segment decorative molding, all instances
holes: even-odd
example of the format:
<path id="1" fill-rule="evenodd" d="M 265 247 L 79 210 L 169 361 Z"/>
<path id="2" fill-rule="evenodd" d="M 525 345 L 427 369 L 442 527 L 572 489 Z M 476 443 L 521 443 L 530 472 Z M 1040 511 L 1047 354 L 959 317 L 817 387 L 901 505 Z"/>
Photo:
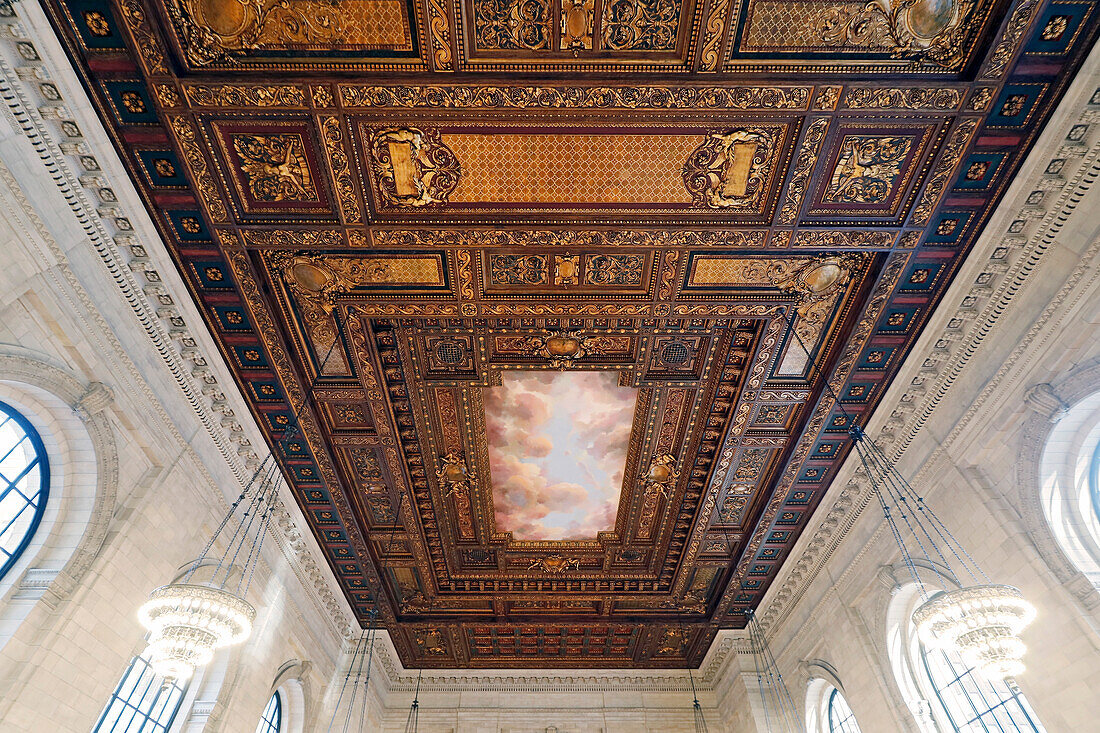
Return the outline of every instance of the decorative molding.
<path id="1" fill-rule="evenodd" d="M 1019 495 L 1018 507 L 1020 518 L 1028 535 L 1040 556 L 1058 581 L 1089 611 L 1100 609 L 1100 590 L 1068 557 L 1054 535 L 1042 506 L 1042 484 L 1041 475 L 1042 457 L 1051 434 L 1060 418 L 1066 414 L 1072 405 L 1100 390 L 1100 360 L 1094 360 L 1056 379 L 1057 388 L 1048 383 L 1036 384 L 1025 393 L 1024 403 L 1032 410 L 1023 424 L 1018 446 L 1019 454 L 1016 464 L 1016 484 Z"/>
<path id="2" fill-rule="evenodd" d="M 1069 411 L 1069 406 L 1057 393 L 1049 383 L 1039 383 L 1028 389 L 1024 396 L 1025 405 L 1045 418 L 1050 423 L 1056 423 Z"/>
<path id="3" fill-rule="evenodd" d="M 785 110 L 798 111 L 807 109 L 812 86 L 742 87 L 734 86 L 686 87 L 646 86 L 636 87 L 508 87 L 484 85 L 463 85 L 384 86 L 341 84 L 339 90 L 343 106 L 350 108 L 508 109 L 552 109 L 557 108 L 706 110 L 728 109 L 745 111 L 766 110 Z"/>

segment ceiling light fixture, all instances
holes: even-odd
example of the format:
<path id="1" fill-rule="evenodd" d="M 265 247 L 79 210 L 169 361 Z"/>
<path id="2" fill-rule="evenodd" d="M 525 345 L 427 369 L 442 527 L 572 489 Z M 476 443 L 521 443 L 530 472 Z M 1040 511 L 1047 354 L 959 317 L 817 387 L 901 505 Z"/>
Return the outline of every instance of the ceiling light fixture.
<path id="1" fill-rule="evenodd" d="M 138 611 L 138 619 L 148 632 L 148 645 L 144 653 L 152 669 L 168 683 L 188 680 L 197 668 L 209 663 L 218 649 L 244 641 L 251 633 L 256 611 L 246 598 L 273 515 L 277 497 L 278 464 L 271 451 L 252 475 L 217 527 L 200 554 L 181 579 L 155 589 Z M 308 404 L 318 380 L 337 345 L 337 340 L 329 350 L 309 386 L 295 415 L 286 427 L 278 445 L 297 453 L 290 443 L 298 431 L 300 416 Z M 222 551 L 214 556 L 214 545 L 231 524 L 236 524 Z M 198 573 L 204 574 L 211 566 L 214 570 L 206 580 L 195 580 Z"/>
<path id="2" fill-rule="evenodd" d="M 154 672 L 170 682 L 181 682 L 190 678 L 196 668 L 210 662 L 218 649 L 244 641 L 251 633 L 256 609 L 244 599 L 250 585 L 263 541 L 269 527 L 274 504 L 274 461 L 268 456 L 233 504 L 210 539 L 199 558 L 192 562 L 183 579 L 155 589 L 138 611 L 138 620 L 148 631 L 148 645 L 144 654 Z M 213 567 L 212 575 L 205 582 L 193 582 L 196 572 L 211 567 L 210 555 L 214 543 L 235 517 L 236 528 Z"/>
<path id="3" fill-rule="evenodd" d="M 839 409 L 861 462 L 879 502 L 885 519 L 923 601 L 912 616 L 919 638 L 927 646 L 956 651 L 969 666 L 978 668 L 989 679 L 1009 679 L 1024 671 L 1023 656 L 1027 648 L 1018 635 L 1036 617 L 1036 610 L 1015 587 L 992 583 L 975 561 L 882 450 L 870 440 L 845 407 L 829 380 L 825 379 L 825 387 Z M 903 524 L 942 586 L 956 588 L 930 594 L 920 577 L 897 520 Z M 811 355 L 794 325 L 794 309 L 787 317 L 789 330 L 810 361 Z M 956 569 L 968 577 L 970 585 L 963 584 Z M 803 299 L 813 298 L 812 294 L 803 293 Z"/>
<path id="4" fill-rule="evenodd" d="M 921 642 L 929 647 L 955 650 L 969 666 L 979 668 L 988 679 L 1012 678 L 1024 671 L 1023 657 L 1027 647 L 1018 635 L 1036 617 L 1036 610 L 1016 587 L 993 583 L 935 513 L 858 425 L 852 424 L 849 432 L 912 579 L 917 585 L 923 602 L 914 612 L 912 618 Z M 921 579 L 898 526 L 898 519 L 905 525 L 927 563 L 942 585 L 957 588 L 930 594 Z M 965 585 L 956 569 L 961 570 L 970 582 Z"/>

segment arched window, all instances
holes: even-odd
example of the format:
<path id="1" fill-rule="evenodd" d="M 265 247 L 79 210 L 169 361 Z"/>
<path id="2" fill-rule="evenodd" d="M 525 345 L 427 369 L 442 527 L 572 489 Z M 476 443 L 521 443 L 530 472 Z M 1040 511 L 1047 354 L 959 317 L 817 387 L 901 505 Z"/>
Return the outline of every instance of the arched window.
<path id="1" fill-rule="evenodd" d="M 807 685 L 806 714 L 806 733 L 861 733 L 857 721 L 840 688 L 840 682 L 833 668 L 828 663 L 815 659 L 808 667 L 812 676 Z"/>
<path id="2" fill-rule="evenodd" d="M 828 733 L 861 733 L 854 714 L 843 695 L 834 686 L 829 696 L 827 706 Z"/>
<path id="3" fill-rule="evenodd" d="M 968 732 L 975 731 L 1012 731 L 1039 732 L 1045 730 L 1019 689 L 1005 682 L 993 682 L 982 677 L 979 671 L 966 665 L 956 653 L 939 650 L 926 650 L 921 644 L 920 649 L 922 665 L 937 695 L 938 701 L 954 731 Z"/>
<path id="4" fill-rule="evenodd" d="M 1100 391 L 1082 399 L 1072 406 L 1051 429 L 1043 447 L 1039 466 L 1040 500 L 1045 518 L 1056 541 L 1073 565 L 1090 579 L 1095 586 L 1100 587 Z"/>
<path id="5" fill-rule="evenodd" d="M 164 685 L 164 680 L 154 674 L 146 659 L 139 656 L 134 658 L 112 695 L 92 733 L 168 733 L 183 701 L 185 689 L 175 684 Z"/>
<path id="6" fill-rule="evenodd" d="M 277 690 L 272 696 L 263 712 L 262 717 L 256 729 L 256 733 L 282 733 L 282 702 L 280 693 Z"/>
<path id="7" fill-rule="evenodd" d="M 39 526 L 48 497 L 49 477 L 48 464 L 41 438 L 33 426 L 10 405 L 0 402 L 0 579 L 14 565 Z"/>
<path id="8" fill-rule="evenodd" d="M 967 666 L 956 652 L 936 649 L 926 649 L 919 639 L 912 621 L 913 612 L 923 599 L 916 584 L 905 584 L 896 589 L 888 613 L 888 649 L 892 666 L 901 691 L 921 730 L 930 733 L 952 732 L 957 733 L 1045 733 L 1045 729 L 1016 683 L 985 678 L 978 669 Z M 935 588 L 927 587 L 928 592 L 935 592 Z"/>

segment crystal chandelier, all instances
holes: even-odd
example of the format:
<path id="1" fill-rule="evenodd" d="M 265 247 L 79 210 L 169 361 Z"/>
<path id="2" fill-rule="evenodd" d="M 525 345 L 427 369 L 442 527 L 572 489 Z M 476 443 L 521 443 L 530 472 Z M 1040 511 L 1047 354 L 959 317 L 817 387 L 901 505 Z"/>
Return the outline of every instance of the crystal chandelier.
<path id="1" fill-rule="evenodd" d="M 923 602 L 912 616 L 919 638 L 927 646 L 956 651 L 968 665 L 978 668 L 989 679 L 1004 679 L 1020 674 L 1024 669 L 1022 658 L 1027 649 L 1018 634 L 1035 619 L 1036 609 L 1012 586 L 994 584 L 878 446 L 873 443 L 848 412 L 829 379 L 824 378 L 825 388 L 841 412 L 854 446 L 878 499 L 885 518 Z M 897 521 L 905 526 L 929 566 L 944 587 L 956 586 L 955 590 L 929 594 L 918 573 Z M 801 309 L 791 309 L 786 317 L 789 331 L 810 362 L 811 354 L 795 326 L 795 317 Z M 800 293 L 805 304 L 816 299 L 815 290 L 790 286 L 791 291 Z M 962 582 L 955 568 L 971 579 L 969 586 Z M 837 258 L 823 255 L 822 264 Z"/>
<path id="2" fill-rule="evenodd" d="M 250 636 L 256 611 L 245 599 L 258 563 L 263 542 L 269 530 L 277 497 L 278 465 L 271 451 L 252 475 L 215 530 L 198 558 L 192 562 L 182 578 L 154 590 L 138 612 L 139 621 L 148 631 L 148 645 L 144 654 L 154 672 L 169 682 L 182 682 L 190 678 L 196 668 L 208 664 L 218 649 L 242 642 Z M 340 340 L 336 340 L 320 364 L 297 409 L 276 445 L 285 452 L 299 429 L 299 420 Z M 213 554 L 214 545 L 232 524 L 234 528 L 220 554 Z M 210 577 L 200 581 L 196 577 L 200 570 L 204 576 L 212 566 Z"/>
<path id="3" fill-rule="evenodd" d="M 1023 657 L 1027 647 L 1018 635 L 1036 617 L 1036 610 L 1015 587 L 992 583 L 969 554 L 879 448 L 853 423 L 848 430 L 906 565 L 924 601 L 914 612 L 912 618 L 921 642 L 929 647 L 956 651 L 969 666 L 979 668 L 988 679 L 1009 679 L 1024 671 Z M 898 524 L 898 519 L 906 527 L 931 569 L 945 586 L 958 586 L 953 590 L 929 594 L 917 571 Z M 963 583 L 955 569 L 969 577 L 970 584 Z"/>
<path id="4" fill-rule="evenodd" d="M 1025 671 L 1022 658 L 1027 648 L 1017 635 L 1035 618 L 1036 609 L 1023 598 L 1019 590 L 1011 586 L 989 584 L 966 587 L 934 596 L 914 612 L 913 620 L 924 645 L 955 648 L 969 665 L 979 667 L 986 678 L 997 679 L 1013 677 Z"/>
<path id="5" fill-rule="evenodd" d="M 190 678 L 196 668 L 210 663 L 217 649 L 244 641 L 251 633 L 256 611 L 245 599 L 272 516 L 275 499 L 275 464 L 270 454 L 232 505 L 207 544 L 199 558 L 192 562 L 182 579 L 155 589 L 138 611 L 138 619 L 148 632 L 148 645 L 144 654 L 154 672 L 169 681 L 181 682 Z M 235 519 L 235 529 L 215 562 L 211 555 L 214 544 Z M 199 583 L 194 577 L 201 569 L 204 573 L 212 566 L 210 578 Z"/>

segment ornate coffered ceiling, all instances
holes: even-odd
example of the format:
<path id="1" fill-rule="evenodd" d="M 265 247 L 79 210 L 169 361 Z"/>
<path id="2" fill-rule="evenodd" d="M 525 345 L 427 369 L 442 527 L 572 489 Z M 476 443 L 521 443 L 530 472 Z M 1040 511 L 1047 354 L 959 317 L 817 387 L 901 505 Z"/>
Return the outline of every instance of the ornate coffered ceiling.
<path id="1" fill-rule="evenodd" d="M 780 2 L 712 0 L 488 2 L 153 0 L 56 0 L 47 8 L 201 309 L 355 612 L 363 621 L 376 606 L 407 666 L 672 667 L 699 663 L 719 628 L 744 625 L 828 487 L 845 450 L 849 415 L 865 422 L 1097 33 L 1094 6 L 1086 2 Z M 281 439 L 301 408 L 300 429 Z M 847 414 L 828 396 L 828 378 Z"/>

